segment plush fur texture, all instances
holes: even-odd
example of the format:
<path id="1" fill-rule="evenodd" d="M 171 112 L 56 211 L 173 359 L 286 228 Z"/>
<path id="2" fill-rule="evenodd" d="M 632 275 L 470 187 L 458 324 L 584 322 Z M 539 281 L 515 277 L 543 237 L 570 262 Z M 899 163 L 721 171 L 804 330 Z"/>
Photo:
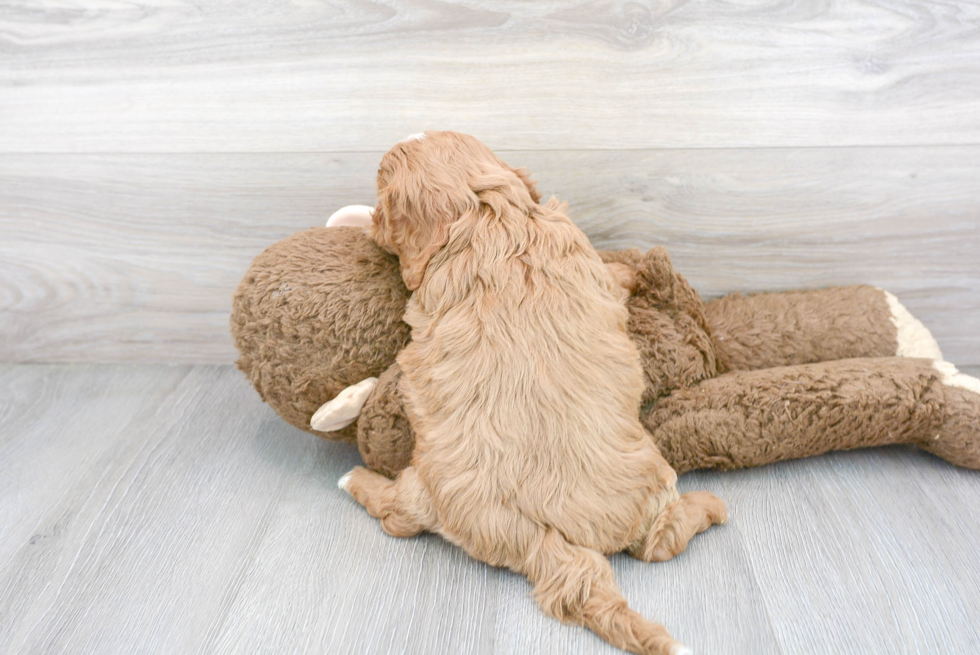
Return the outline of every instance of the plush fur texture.
<path id="1" fill-rule="evenodd" d="M 415 439 L 397 390 L 400 371 L 394 364 L 396 355 L 410 341 L 409 327 L 401 322 L 410 293 L 403 286 L 396 258 L 383 252 L 362 230 L 351 228 L 316 228 L 293 235 L 260 255 L 237 290 L 231 329 L 240 352 L 239 364 L 268 403 L 287 421 L 309 431 L 309 416 L 346 386 L 383 371 L 356 424 L 339 432 L 316 433 L 331 439 L 356 440 L 365 462 L 371 468 L 392 478 L 409 464 Z M 740 371 L 760 370 L 758 377 L 737 376 L 724 384 L 726 403 L 735 409 L 749 396 L 737 393 L 740 384 L 752 382 L 757 404 L 775 406 L 783 398 L 778 367 L 834 361 L 853 357 L 876 358 L 864 363 L 863 373 L 869 384 L 894 372 L 880 359 L 911 351 L 898 343 L 899 326 L 916 336 L 914 352 L 939 352 L 926 329 L 883 291 L 866 285 L 799 292 L 728 296 L 702 305 L 696 295 L 660 290 L 658 280 L 668 289 L 690 289 L 660 248 L 644 254 L 636 249 L 599 253 L 603 261 L 622 264 L 632 271 L 643 267 L 660 270 L 659 275 L 631 276 L 628 330 L 641 355 L 645 384 L 641 420 L 657 436 L 651 400 L 695 386 L 699 395 L 723 389 L 715 383 L 700 389 L 700 381 Z M 846 445 L 821 430 L 814 430 L 806 441 L 797 438 L 803 424 L 781 434 L 781 449 L 765 448 L 758 431 L 725 431 L 725 438 L 697 439 L 685 450 L 657 441 L 668 462 L 680 472 L 699 467 L 746 467 L 852 447 L 896 443 L 893 438 L 882 441 L 871 428 L 856 430 Z M 980 469 L 980 395 L 963 388 L 942 396 L 958 400 L 945 411 L 960 447 L 947 452 L 930 449 L 957 465 Z M 922 440 L 903 429 L 904 443 L 923 445 Z M 896 399 L 885 393 L 877 400 L 884 406 Z M 709 352 L 703 345 L 705 333 L 712 338 Z M 832 382 L 835 368 L 824 369 Z M 687 404 L 677 403 L 676 411 L 686 411 Z M 866 412 L 878 413 L 872 404 Z"/>
<path id="2" fill-rule="evenodd" d="M 885 292 L 868 284 L 800 292 L 769 293 L 750 296 L 735 293 L 707 303 L 704 308 L 714 341 L 720 372 L 758 369 L 860 357 L 889 357 L 898 354 L 897 333 Z"/>
<path id="3" fill-rule="evenodd" d="M 627 306 L 629 312 L 628 331 L 641 354 L 645 383 L 643 402 L 647 405 L 669 394 L 675 389 L 690 386 L 719 373 L 715 349 L 701 299 L 685 279 L 676 273 L 665 249 L 657 247 L 644 254 L 635 249 L 600 255 L 605 261 L 627 264 L 633 272 Z"/>
<path id="4" fill-rule="evenodd" d="M 397 357 L 403 373 L 399 390 L 417 437 L 411 464 L 392 482 L 363 468 L 354 470 L 343 486 L 394 536 L 410 536 L 423 529 L 439 533 L 480 560 L 520 572 L 532 581 L 540 607 L 556 618 L 585 625 L 615 645 L 639 653 L 673 653 L 679 646 L 664 629 L 628 609 L 603 555 L 625 550 L 647 561 L 666 559 L 683 550 L 691 536 L 726 518 L 724 503 L 709 493 L 678 495 L 675 475 L 637 420 L 644 386 L 639 354 L 626 333 L 625 293 L 579 229 L 564 214 L 558 203 L 538 204 L 525 180 L 473 137 L 447 132 L 428 132 L 424 138 L 400 142 L 382 160 L 372 236 L 399 259 L 407 288 L 415 289 L 404 318 L 412 329 L 412 341 Z"/>
<path id="5" fill-rule="evenodd" d="M 948 362 L 932 361 L 940 351 L 925 327 L 888 293 L 866 286 L 748 296 L 734 295 L 703 304 L 660 248 L 649 251 L 599 252 L 613 278 L 629 293 L 627 328 L 641 359 L 643 386 L 639 416 L 651 440 L 678 471 L 707 467 L 729 469 L 819 454 L 832 450 L 901 443 L 917 445 L 957 465 L 980 470 L 980 380 L 959 373 Z M 290 423 L 309 431 L 308 419 L 321 404 L 370 375 L 380 378 L 354 426 L 320 436 L 358 441 L 365 464 L 391 478 L 404 471 L 396 483 L 363 470 L 342 480 L 394 534 L 411 534 L 435 523 L 439 516 L 418 500 L 423 494 L 414 468 L 409 467 L 416 439 L 400 391 L 402 372 L 394 359 L 410 341 L 409 327 L 401 321 L 410 293 L 403 284 L 397 258 L 384 253 L 360 228 L 310 229 L 275 245 L 258 257 L 236 293 L 231 326 L 240 355 L 239 365 L 266 400 Z M 635 621 L 644 621 L 613 594 L 609 605 L 588 604 L 573 592 L 588 583 L 609 591 L 615 584 L 597 552 L 570 544 L 558 533 L 549 532 L 540 543 L 540 566 L 526 568 L 549 612 L 581 621 L 588 613 L 602 632 Z M 631 548 L 644 559 L 662 559 L 676 552 L 690 535 L 661 530 L 660 549 Z M 667 638 L 658 628 L 644 634 L 659 649 Z M 538 199 L 525 171 L 518 175 L 536 203 Z M 687 514 L 682 506 L 659 512 L 660 517 Z M 696 520 L 687 517 L 677 522 L 700 529 Z M 391 510 L 395 497 L 399 499 L 406 511 Z M 614 606 L 614 615 L 596 612 Z"/>
<path id="6" fill-rule="evenodd" d="M 270 404 L 284 420 L 301 429 L 334 439 L 357 441 L 357 423 L 337 432 L 321 433 L 310 428 L 310 418 L 317 409 L 347 387 L 385 372 L 410 339 L 410 329 L 401 319 L 409 294 L 398 275 L 397 260 L 370 241 L 358 227 L 313 228 L 275 243 L 257 257 L 234 294 L 230 331 L 240 355 L 237 363 L 264 400 Z"/>
<path id="7" fill-rule="evenodd" d="M 363 460 L 373 469 L 391 478 L 395 478 L 400 471 L 409 466 L 415 445 L 414 432 L 405 413 L 403 400 L 399 389 L 402 373 L 400 366 L 396 362 L 381 375 L 374 393 L 368 400 L 367 411 L 362 410 L 358 428 L 358 447 Z M 411 435 L 408 439 L 405 435 Z"/>
<path id="8" fill-rule="evenodd" d="M 941 374 L 928 359 L 892 357 L 877 359 L 859 358 L 759 370 L 734 372 L 679 391 L 657 403 L 642 419 L 653 439 L 679 472 L 699 468 L 729 469 L 750 466 L 763 459 L 775 461 L 873 445 L 914 444 L 961 466 L 980 469 L 980 395 L 945 384 Z"/>

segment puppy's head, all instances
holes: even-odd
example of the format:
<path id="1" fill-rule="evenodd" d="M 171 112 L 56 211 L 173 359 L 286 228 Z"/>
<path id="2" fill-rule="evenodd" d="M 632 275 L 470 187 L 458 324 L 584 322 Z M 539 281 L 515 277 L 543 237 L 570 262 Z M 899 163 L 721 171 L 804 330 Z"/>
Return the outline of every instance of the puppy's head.
<path id="1" fill-rule="evenodd" d="M 499 215 L 505 204 L 526 208 L 537 203 L 540 196 L 526 169 L 515 169 L 504 162 L 476 138 L 461 133 L 428 131 L 408 138 L 397 144 L 383 156 L 377 179 L 378 199 L 370 234 L 383 248 L 399 257 L 403 279 L 408 289 L 415 290 L 421 283 L 430 260 L 449 240 L 451 225 L 465 216 L 488 210 Z"/>

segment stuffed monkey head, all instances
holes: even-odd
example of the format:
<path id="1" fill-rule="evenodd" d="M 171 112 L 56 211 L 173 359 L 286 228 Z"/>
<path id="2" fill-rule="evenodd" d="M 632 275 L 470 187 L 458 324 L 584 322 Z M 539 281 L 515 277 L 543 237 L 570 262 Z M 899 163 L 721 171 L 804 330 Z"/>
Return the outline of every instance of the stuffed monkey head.
<path id="1" fill-rule="evenodd" d="M 308 229 L 276 243 L 257 256 L 234 295 L 230 329 L 240 356 L 237 363 L 261 396 L 288 424 L 326 438 L 356 442 L 358 413 L 382 374 L 394 363 L 397 353 L 410 341 L 410 329 L 401 319 L 410 294 L 402 282 L 397 259 L 381 250 L 365 233 L 357 208 L 346 208 L 331 217 L 330 227 Z M 310 425 L 315 412 L 326 404 L 328 408 Z"/>

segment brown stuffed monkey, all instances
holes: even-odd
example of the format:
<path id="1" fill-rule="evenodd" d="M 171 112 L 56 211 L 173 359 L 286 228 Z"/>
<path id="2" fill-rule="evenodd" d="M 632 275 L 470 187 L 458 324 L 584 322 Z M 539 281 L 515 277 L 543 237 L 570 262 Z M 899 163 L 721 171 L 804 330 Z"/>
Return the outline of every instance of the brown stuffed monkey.
<path id="1" fill-rule="evenodd" d="M 655 248 L 644 254 L 637 249 L 599 253 L 630 293 L 628 330 L 641 355 L 646 385 L 640 419 L 668 462 L 680 473 L 697 468 L 741 468 L 846 449 L 889 444 L 914 444 L 959 466 L 980 469 L 980 380 L 963 374 L 945 361 L 930 333 L 889 293 L 867 285 L 798 292 L 727 296 L 705 304 L 672 265 L 665 249 Z M 401 319 L 409 294 L 402 281 L 397 260 L 372 243 L 361 226 L 370 221 L 371 208 L 354 206 L 338 211 L 324 228 L 309 229 L 278 242 L 257 257 L 235 293 L 231 329 L 240 357 L 238 364 L 261 395 L 288 423 L 324 437 L 356 442 L 367 466 L 392 478 L 409 464 L 415 440 L 398 393 L 399 368 L 394 360 L 411 336 Z"/>

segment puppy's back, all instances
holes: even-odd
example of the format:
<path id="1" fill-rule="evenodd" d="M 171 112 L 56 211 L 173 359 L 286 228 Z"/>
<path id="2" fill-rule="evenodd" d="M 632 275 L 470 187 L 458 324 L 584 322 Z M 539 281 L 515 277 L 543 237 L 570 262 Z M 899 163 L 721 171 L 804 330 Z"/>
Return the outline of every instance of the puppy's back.
<path id="1" fill-rule="evenodd" d="M 657 485 L 655 450 L 637 420 L 642 384 L 639 356 L 625 332 L 627 313 L 613 280 L 586 238 L 562 213 L 543 207 L 541 215 L 480 222 L 458 232 L 467 234 L 466 244 L 451 244 L 442 261 L 434 261 L 426 282 L 410 303 L 405 319 L 413 328 L 413 343 L 399 358 L 406 375 L 404 388 L 418 433 L 415 465 L 432 492 L 448 536 L 469 549 L 513 538 L 524 521 L 556 528 L 572 543 L 609 553 L 621 550 L 638 527 L 646 501 Z"/>

